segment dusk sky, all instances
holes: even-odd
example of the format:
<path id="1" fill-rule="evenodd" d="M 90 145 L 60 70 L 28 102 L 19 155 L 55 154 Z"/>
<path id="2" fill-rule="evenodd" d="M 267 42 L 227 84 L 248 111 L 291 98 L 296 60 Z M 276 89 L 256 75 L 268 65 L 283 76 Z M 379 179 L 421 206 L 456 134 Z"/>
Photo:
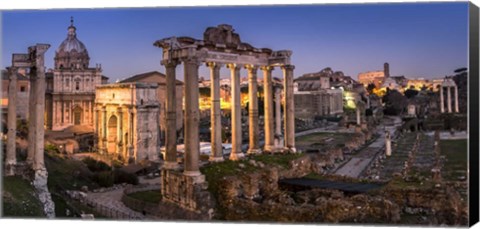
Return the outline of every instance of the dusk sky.
<path id="1" fill-rule="evenodd" d="M 25 53 L 29 46 L 38 43 L 48 43 L 52 45 L 46 55 L 46 68 L 53 68 L 53 59 L 56 49 L 66 37 L 71 15 L 77 30 L 77 38 L 86 45 L 91 59 L 90 66 L 100 63 L 104 69 L 103 74 L 110 77 L 110 82 L 137 74 L 156 70 L 164 73 L 164 68 L 160 64 L 162 49 L 152 46 L 155 40 L 172 36 L 188 36 L 198 39 L 203 39 L 203 32 L 207 27 L 222 24 L 231 24 L 244 42 L 260 48 L 266 47 L 275 50 L 288 49 L 293 51 L 292 62 L 295 66 L 295 78 L 305 73 L 317 72 L 329 66 L 335 71 L 342 71 L 356 79 L 359 72 L 382 70 L 384 62 L 389 62 L 391 75 L 403 75 L 410 78 L 422 77 L 427 78 L 436 78 L 451 74 L 455 69 L 467 66 L 468 33 L 468 3 L 462 1 L 456 3 L 430 3 L 338 5 L 272 6 L 161 8 L 125 9 L 57 10 L 2 11 L 2 69 L 11 64 L 11 53 Z M 207 69 L 204 65 L 200 70 L 200 75 L 209 78 Z M 222 77 L 228 76 L 228 70 L 224 68 L 221 73 Z M 177 74 L 179 79 L 183 79 L 181 66 Z M 281 70 L 274 70 L 274 76 L 281 76 Z M 242 76 L 246 76 L 246 70 L 242 70 Z"/>

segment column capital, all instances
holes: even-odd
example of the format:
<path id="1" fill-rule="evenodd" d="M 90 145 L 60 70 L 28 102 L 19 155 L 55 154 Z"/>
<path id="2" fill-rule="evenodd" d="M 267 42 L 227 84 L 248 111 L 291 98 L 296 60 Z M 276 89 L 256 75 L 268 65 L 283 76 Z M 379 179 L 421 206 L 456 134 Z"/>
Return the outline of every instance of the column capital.
<path id="1" fill-rule="evenodd" d="M 295 68 L 295 66 L 293 65 L 285 65 L 281 66 L 282 69 L 287 70 L 294 70 Z"/>
<path id="2" fill-rule="evenodd" d="M 7 67 L 8 75 L 9 79 L 12 80 L 17 79 L 17 67 L 13 67 L 13 66 L 11 67 Z"/>
<path id="3" fill-rule="evenodd" d="M 162 59 L 160 63 L 166 67 L 176 67 L 179 63 L 179 61 L 175 59 L 164 59 L 163 61 Z"/>
<path id="4" fill-rule="evenodd" d="M 208 62 L 207 61 L 206 66 L 212 69 L 218 69 L 222 67 L 223 67 L 224 64 L 220 63 L 212 62 Z"/>
<path id="5" fill-rule="evenodd" d="M 201 62 L 197 57 L 189 56 L 188 57 L 182 58 L 181 61 L 185 63 L 184 64 L 194 65 L 198 68 L 200 66 Z"/>
<path id="6" fill-rule="evenodd" d="M 261 66 L 260 69 L 264 71 L 272 71 L 273 70 L 273 66 Z"/>
<path id="7" fill-rule="evenodd" d="M 249 71 L 257 71 L 259 67 L 260 66 L 249 64 L 248 64 L 243 67 Z"/>
<path id="8" fill-rule="evenodd" d="M 235 70 L 237 71 L 241 69 L 241 66 L 237 64 L 231 63 L 226 65 L 228 69 Z"/>

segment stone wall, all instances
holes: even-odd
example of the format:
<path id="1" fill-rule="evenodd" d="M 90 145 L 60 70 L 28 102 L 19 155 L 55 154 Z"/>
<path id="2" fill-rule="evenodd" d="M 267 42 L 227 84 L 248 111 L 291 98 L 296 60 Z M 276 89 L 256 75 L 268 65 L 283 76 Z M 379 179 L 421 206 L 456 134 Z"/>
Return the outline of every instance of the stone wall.
<path id="1" fill-rule="evenodd" d="M 200 214 L 196 212 L 187 210 L 169 202 L 161 201 L 158 203 L 145 202 L 128 196 L 128 194 L 144 191 L 153 190 L 158 190 L 160 193 L 160 185 L 148 185 L 150 186 L 138 187 L 127 187 L 124 191 L 122 197 L 122 201 L 125 205 L 131 209 L 141 213 L 145 214 L 146 218 L 150 218 L 168 220 L 210 220 L 211 218 L 209 214 Z"/>
<path id="2" fill-rule="evenodd" d="M 208 185 L 203 176 L 186 176 L 181 171 L 169 170 L 163 169 L 161 176 L 161 190 L 163 198 L 163 202 L 169 202 L 177 205 L 183 208 L 203 215 L 207 215 L 212 212 L 215 205 L 212 195 L 207 190 Z"/>
<path id="3" fill-rule="evenodd" d="M 468 225 L 468 206 L 462 202 L 459 194 L 453 187 L 438 185 L 427 189 L 414 188 L 402 189 L 386 189 L 380 195 L 387 196 L 397 204 L 402 207 L 403 212 L 410 214 L 416 214 L 420 213 L 425 215 L 429 220 L 431 224 L 464 225 Z"/>
<path id="4" fill-rule="evenodd" d="M 303 191 L 295 193 L 279 189 L 277 180 L 287 178 L 302 177 L 312 172 L 322 172 L 324 167 L 343 157 L 341 150 L 334 149 L 323 155 L 307 155 L 290 162 L 289 169 L 272 166 L 256 172 L 223 178 L 219 184 L 218 209 L 218 218 L 229 220 L 265 221 L 278 222 L 359 222 L 397 222 L 400 218 L 400 209 L 396 203 L 382 197 L 374 197 L 366 195 L 357 195 L 350 197 L 345 196 L 342 192 L 334 190 L 322 190 L 318 189 Z"/>

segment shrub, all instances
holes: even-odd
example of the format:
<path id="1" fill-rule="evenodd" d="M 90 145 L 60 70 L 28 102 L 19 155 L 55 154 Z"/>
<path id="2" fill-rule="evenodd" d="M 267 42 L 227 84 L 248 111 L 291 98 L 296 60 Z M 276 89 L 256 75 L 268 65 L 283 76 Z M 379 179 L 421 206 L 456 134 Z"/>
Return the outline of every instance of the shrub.
<path id="1" fill-rule="evenodd" d="M 101 161 L 98 161 L 90 157 L 86 157 L 86 158 L 82 160 L 87 166 L 90 171 L 95 172 L 110 171 L 111 169 L 111 167 L 105 163 Z"/>
<path id="2" fill-rule="evenodd" d="M 117 184 L 126 183 L 136 185 L 138 184 L 138 177 L 134 174 L 129 173 L 122 170 L 115 170 L 114 173 L 114 183 Z"/>
<path id="3" fill-rule="evenodd" d="M 45 148 L 44 150 L 50 153 L 59 153 L 59 150 L 57 146 L 52 144 L 45 144 Z"/>
<path id="4" fill-rule="evenodd" d="M 93 180 L 99 185 L 102 187 L 109 187 L 113 186 L 114 182 L 114 177 L 112 172 L 110 171 L 103 171 L 97 173 L 93 176 Z"/>

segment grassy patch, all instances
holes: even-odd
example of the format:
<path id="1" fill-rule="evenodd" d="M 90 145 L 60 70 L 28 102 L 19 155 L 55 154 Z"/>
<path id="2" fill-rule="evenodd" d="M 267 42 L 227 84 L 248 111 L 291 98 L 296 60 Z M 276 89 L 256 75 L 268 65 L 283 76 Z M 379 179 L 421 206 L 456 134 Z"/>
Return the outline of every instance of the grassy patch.
<path id="1" fill-rule="evenodd" d="M 152 190 L 148 191 L 137 192 L 133 193 L 127 195 L 129 196 L 140 201 L 147 202 L 157 204 L 161 201 L 162 197 L 161 192 L 160 190 Z"/>
<path id="2" fill-rule="evenodd" d="M 79 190 L 82 186 L 86 186 L 91 189 L 98 188 L 97 184 L 91 180 L 92 173 L 88 169 L 83 162 L 70 159 L 65 159 L 56 155 L 46 154 L 45 161 L 47 169 L 49 174 L 48 179 L 48 186 L 50 191 L 77 190 Z"/>
<path id="3" fill-rule="evenodd" d="M 446 160 L 444 166 L 442 170 L 442 176 L 444 179 L 454 181 L 458 179 L 458 177 L 462 176 L 466 177 L 466 172 L 468 164 L 467 153 L 467 139 L 461 139 L 459 140 L 441 140 L 440 143 L 441 154 L 445 156 Z"/>
<path id="4" fill-rule="evenodd" d="M 313 148 L 320 149 L 324 147 L 333 146 L 344 146 L 344 143 L 355 134 L 349 133 L 325 133 L 319 132 L 321 133 L 314 133 L 307 135 L 301 136 L 296 138 L 296 148 L 300 150 L 304 150 Z"/>
<path id="5" fill-rule="evenodd" d="M 278 165 L 284 168 L 288 168 L 290 160 L 291 161 L 297 159 L 305 155 L 303 154 L 283 154 L 279 155 L 273 154 L 262 154 L 258 155 L 255 155 L 250 158 L 256 161 L 264 163 L 266 165 Z"/>
<path id="6" fill-rule="evenodd" d="M 80 217 L 80 214 L 92 214 L 94 215 L 96 219 L 106 219 L 108 218 L 104 216 L 92 208 L 83 204 L 78 201 L 74 200 L 68 200 L 68 201 L 63 197 L 57 194 L 52 194 L 52 200 L 54 201 L 55 205 L 55 212 L 56 218 Z M 70 213 L 67 216 L 67 208 Z"/>
<path id="7" fill-rule="evenodd" d="M 19 177 L 3 177 L 3 190 L 2 194 L 3 206 L 3 216 L 10 217 L 45 217 L 42 204 L 37 198 L 34 193 L 34 189 L 29 182 Z"/>
<path id="8" fill-rule="evenodd" d="M 400 190 L 408 189 L 412 189 L 421 190 L 430 189 L 434 187 L 434 182 L 425 180 L 426 181 L 406 181 L 402 178 L 400 177 L 396 177 L 391 180 L 385 187 L 389 189 L 402 189 Z"/>

